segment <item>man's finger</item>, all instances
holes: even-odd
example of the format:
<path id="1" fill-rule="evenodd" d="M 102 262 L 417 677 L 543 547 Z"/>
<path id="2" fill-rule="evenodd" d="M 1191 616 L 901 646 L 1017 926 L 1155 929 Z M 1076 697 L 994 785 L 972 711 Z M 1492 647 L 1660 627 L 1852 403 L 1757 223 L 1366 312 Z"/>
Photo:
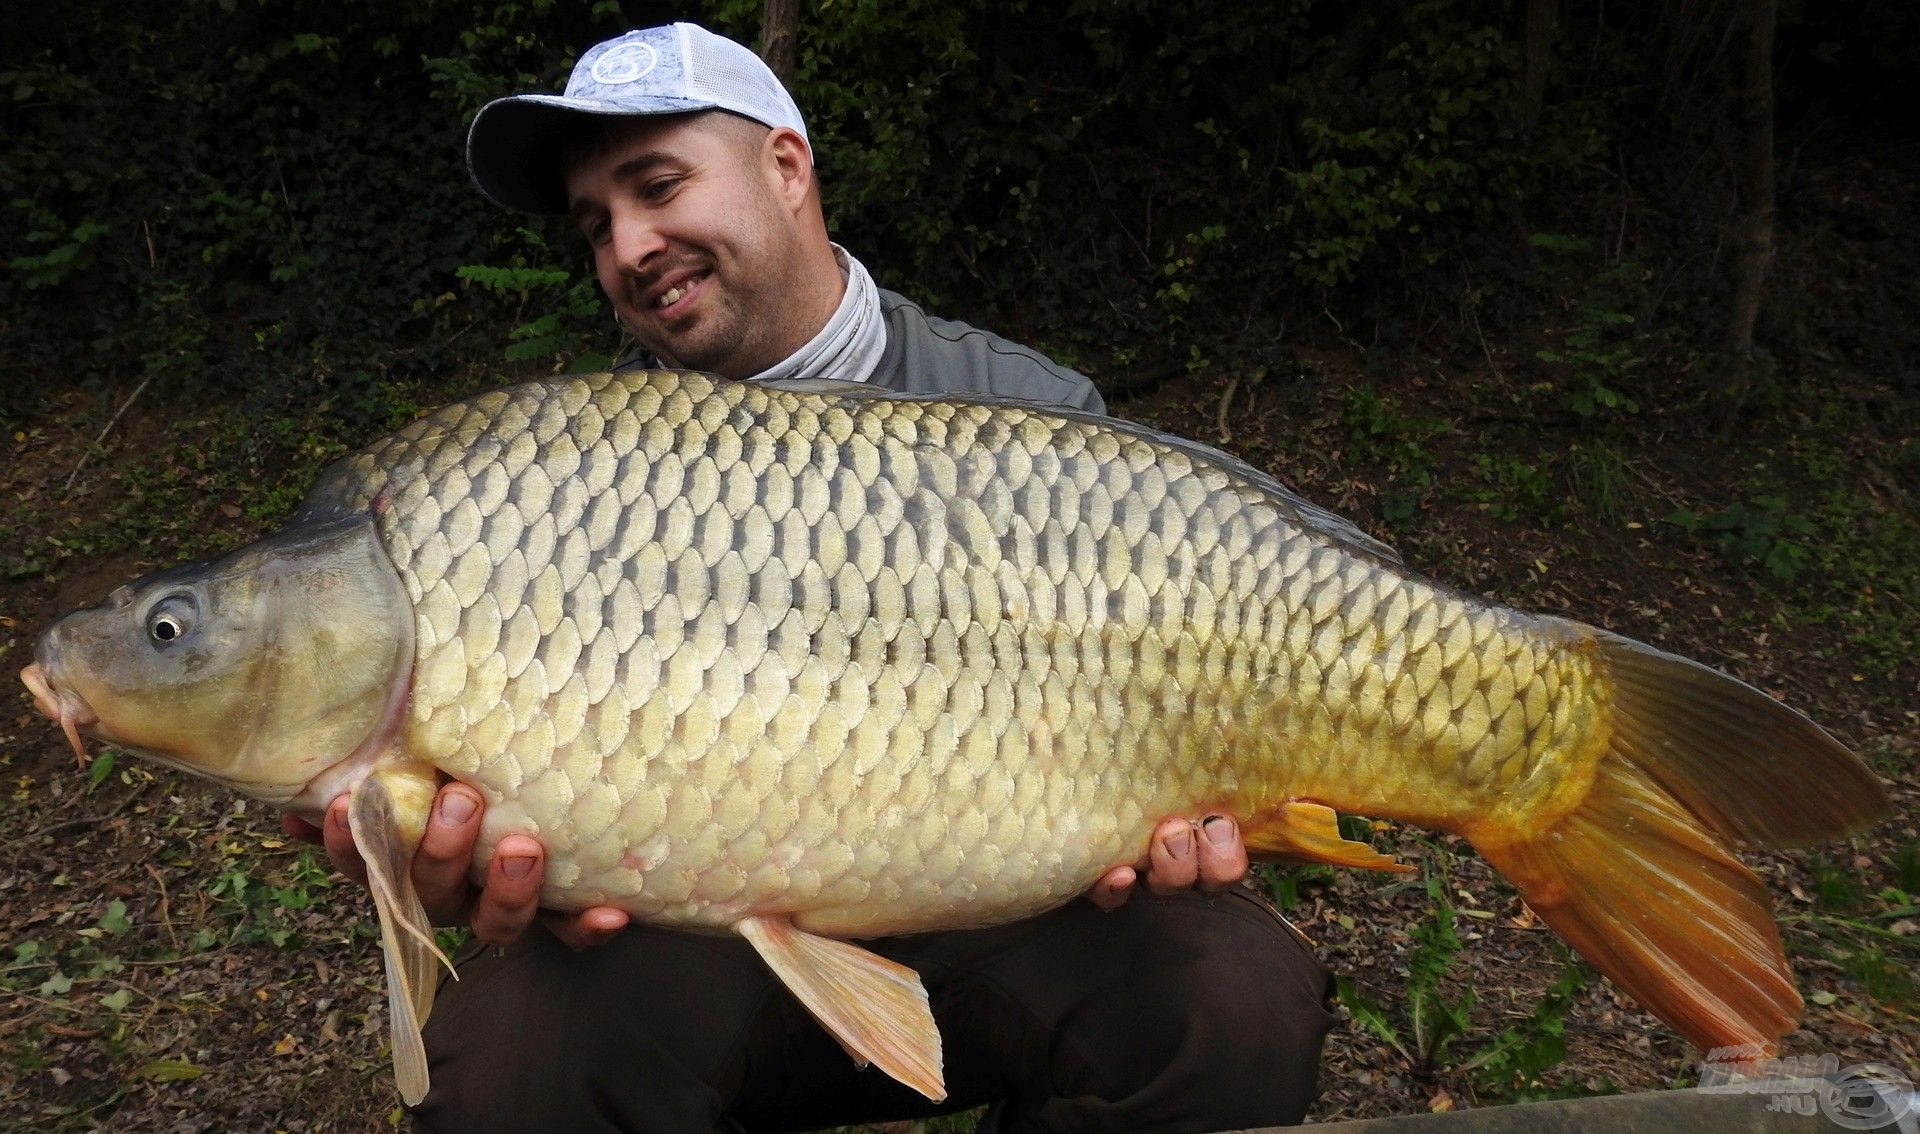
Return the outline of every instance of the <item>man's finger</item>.
<path id="1" fill-rule="evenodd" d="M 474 845 L 480 832 L 483 803 L 476 790 L 457 782 L 442 786 L 411 868 L 412 881 L 431 920 L 437 925 L 461 924 L 471 898 L 470 867 Z"/>
<path id="2" fill-rule="evenodd" d="M 474 902 L 470 922 L 473 933 L 490 944 L 505 945 L 517 940 L 534 918 L 543 874 L 543 849 L 537 841 L 527 836 L 511 835 L 501 840 L 490 862 L 484 887 Z"/>
<path id="3" fill-rule="evenodd" d="M 1111 868 L 1089 891 L 1086 897 L 1103 910 L 1110 912 L 1118 908 L 1126 902 L 1137 879 L 1137 872 L 1131 865 Z"/>
<path id="4" fill-rule="evenodd" d="M 1208 817 L 1201 823 L 1198 844 L 1199 887 L 1206 891 L 1217 891 L 1236 884 L 1246 876 L 1249 866 L 1243 838 L 1237 824 L 1231 817 L 1217 815 Z"/>
<path id="5" fill-rule="evenodd" d="M 576 913 L 542 912 L 541 918 L 552 933 L 576 951 L 603 944 L 625 928 L 629 919 L 625 912 L 612 907 L 596 906 Z"/>
<path id="6" fill-rule="evenodd" d="M 282 812 L 281 817 L 281 824 L 283 832 L 296 839 L 317 846 L 324 846 L 323 833 L 321 828 L 290 812 Z"/>
<path id="7" fill-rule="evenodd" d="M 1150 848 L 1147 884 L 1151 893 L 1164 896 L 1192 888 L 1198 879 L 1198 856 L 1196 848 L 1196 833 L 1192 822 L 1183 818 L 1164 821 L 1156 830 Z"/>
<path id="8" fill-rule="evenodd" d="M 326 813 L 322 829 L 323 843 L 331 860 L 338 871 L 357 884 L 365 886 L 367 881 L 365 864 L 352 838 L 348 817 L 348 797 L 343 794 L 330 805 Z"/>

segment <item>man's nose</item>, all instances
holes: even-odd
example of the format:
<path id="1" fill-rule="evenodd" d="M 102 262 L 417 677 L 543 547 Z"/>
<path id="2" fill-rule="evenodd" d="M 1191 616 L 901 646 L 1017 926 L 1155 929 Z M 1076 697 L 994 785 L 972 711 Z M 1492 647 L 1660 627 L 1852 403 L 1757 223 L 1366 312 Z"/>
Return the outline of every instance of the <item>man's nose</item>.
<path id="1" fill-rule="evenodd" d="M 615 258 L 622 269 L 630 272 L 640 270 L 646 261 L 666 248 L 666 241 L 656 226 L 634 216 L 616 216 L 613 220 L 612 241 Z"/>

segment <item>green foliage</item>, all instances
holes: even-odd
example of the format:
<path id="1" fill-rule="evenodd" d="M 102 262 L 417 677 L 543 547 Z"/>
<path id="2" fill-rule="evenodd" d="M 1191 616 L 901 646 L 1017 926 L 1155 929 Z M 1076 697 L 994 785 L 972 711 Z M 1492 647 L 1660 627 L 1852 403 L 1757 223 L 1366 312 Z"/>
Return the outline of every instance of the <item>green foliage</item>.
<path id="1" fill-rule="evenodd" d="M 1575 994 L 1587 984 L 1584 973 L 1577 964 L 1568 959 L 1554 983 L 1542 995 L 1524 1021 L 1505 1029 L 1461 1065 L 1472 1073 L 1477 1090 L 1484 1097 L 1514 1103 L 1595 1093 L 1565 1084 L 1555 1084 L 1547 1074 L 1565 1059 L 1565 1019 Z"/>
<path id="2" fill-rule="evenodd" d="M 15 208 L 27 211 L 34 222 L 54 221 L 54 228 L 30 227 L 23 239 L 28 246 L 50 246 L 43 253 L 15 256 L 7 265 L 13 271 L 19 273 L 18 282 L 25 289 L 34 290 L 56 286 L 84 265 L 82 254 L 94 239 L 111 231 L 107 225 L 94 221 L 82 221 L 68 230 L 58 224 L 57 219 L 32 209 L 31 201 L 17 200 L 12 203 Z"/>
<path id="3" fill-rule="evenodd" d="M 896 4 L 827 5 L 801 18 L 794 94 L 807 115 L 832 230 L 891 286 L 1076 357 L 1204 366 L 1288 308 L 1316 311 L 1339 295 L 1410 296 L 1469 259 L 1513 246 L 1506 219 L 1535 200 L 1560 201 L 1608 148 L 1610 104 L 1578 86 L 1537 115 L 1520 98 L 1517 27 L 1467 0 L 1425 0 L 1391 8 L 1374 32 L 1353 41 L 1347 7 L 1324 0 L 1166 7 L 1146 0 L 1076 0 L 1056 7 L 903 0 Z M 467 122 L 485 101 L 517 90 L 561 88 L 577 51 L 639 18 L 609 0 L 579 7 L 538 0 L 478 4 L 193 0 L 179 5 L 83 8 L 0 54 L 0 198 L 13 223 L 0 227 L 0 304 L 21 314 L 0 326 L 13 368 L 66 383 L 136 370 L 184 387 L 214 387 L 284 413 L 321 405 L 359 426 L 385 417 L 382 390 L 471 359 L 584 366 L 604 360 L 614 340 L 575 237 L 554 221 L 529 222 L 497 210 L 472 191 L 460 160 Z M 694 18 L 749 43 L 758 34 L 759 0 L 710 0 Z M 463 266 L 546 272 L 521 284 L 459 272 Z"/>
<path id="4" fill-rule="evenodd" d="M 1563 462 L 1569 494 L 1589 514 L 1606 525 L 1616 525 L 1625 520 L 1634 497 L 1633 486 L 1627 459 L 1620 449 L 1604 440 L 1576 443 L 1570 447 Z"/>
<path id="5" fill-rule="evenodd" d="M 1896 853 L 1891 864 L 1893 868 L 1897 885 L 1908 895 L 1916 896 L 1915 900 L 1920 900 L 1920 843 L 1910 842 L 1901 847 Z"/>
<path id="6" fill-rule="evenodd" d="M 1444 876 L 1434 872 L 1425 881 L 1430 904 L 1428 915 L 1413 932 L 1414 945 L 1407 958 L 1406 1015 L 1404 1026 L 1396 1025 L 1379 1005 L 1366 997 L 1348 977 L 1336 976 L 1336 995 L 1361 1025 L 1391 1045 L 1410 1061 L 1426 1069 L 1441 1065 L 1451 1044 L 1468 1030 L 1474 995 L 1470 988 L 1453 995 L 1442 984 L 1462 944 L 1452 924 L 1456 913 L 1448 897 Z"/>
<path id="7" fill-rule="evenodd" d="M 1404 415 L 1393 398 L 1382 396 L 1365 387 L 1354 387 L 1345 392 L 1342 414 L 1353 458 L 1384 467 L 1388 480 L 1380 495 L 1383 518 L 1397 527 L 1408 525 L 1418 511 L 1420 499 L 1432 484 L 1436 457 L 1427 443 L 1447 430 L 1445 420 Z"/>
<path id="8" fill-rule="evenodd" d="M 1333 868 L 1322 864 L 1288 866 L 1262 866 L 1255 868 L 1263 879 L 1268 894 L 1282 912 L 1290 911 L 1303 904 L 1308 891 L 1329 886 L 1334 880 Z"/>
<path id="9" fill-rule="evenodd" d="M 1849 950 L 1841 957 L 1841 966 L 1844 972 L 1859 984 L 1862 994 L 1871 1000 L 1896 1005 L 1911 1005 L 1915 999 L 1916 987 L 1911 958 L 1890 957 L 1882 946 L 1868 943 Z"/>
<path id="10" fill-rule="evenodd" d="M 111 776 L 115 766 L 116 754 L 114 749 L 105 748 L 91 761 L 87 775 L 87 782 L 86 794 L 91 795 Z"/>
<path id="11" fill-rule="evenodd" d="M 1562 348 L 1538 350 L 1536 358 L 1557 368 L 1563 375 L 1565 405 L 1584 418 L 1611 412 L 1638 413 L 1638 403 L 1621 391 L 1631 370 L 1641 363 L 1640 345 L 1630 330 L 1635 319 L 1626 313 L 1590 306 L 1583 308 L 1579 322 L 1564 334 Z"/>
<path id="12" fill-rule="evenodd" d="M 591 275 L 579 276 L 562 267 L 531 267 L 524 256 L 515 256 L 510 266 L 465 265 L 457 270 L 457 277 L 495 295 L 518 299 L 514 326 L 510 328 L 504 356 L 509 362 L 548 361 L 557 369 L 584 371 L 605 369 L 614 361 L 615 351 L 583 351 L 582 345 L 609 336 L 597 332 L 608 324 L 608 312 L 597 282 Z M 545 241 L 531 229 L 520 230 L 531 249 L 545 250 Z"/>
<path id="13" fill-rule="evenodd" d="M 224 935 L 207 926 L 197 930 L 192 943 L 195 950 L 210 948 L 223 942 L 264 943 L 279 947 L 299 943 L 299 930 L 291 914 L 310 908 L 320 891 L 330 887 L 328 871 L 318 863 L 311 848 L 302 847 L 290 864 L 264 879 L 253 878 L 238 859 L 230 861 L 205 888 L 208 895 L 216 899 L 221 918 L 228 925 Z"/>
<path id="14" fill-rule="evenodd" d="M 1428 1072 L 1447 1068 L 1471 1074 L 1478 1091 L 1511 1102 L 1592 1092 L 1551 1082 L 1547 1073 L 1565 1059 L 1565 1020 L 1575 995 L 1585 984 L 1584 973 L 1572 960 L 1563 961 L 1561 972 L 1522 1022 L 1511 1025 L 1455 1061 L 1447 1058 L 1456 1042 L 1471 1034 L 1475 993 L 1470 986 L 1452 992 L 1450 974 L 1464 944 L 1453 925 L 1458 912 L 1452 905 L 1444 873 L 1429 872 L 1424 883 L 1430 907 L 1415 932 L 1406 963 L 1405 1018 L 1400 1023 L 1345 975 L 1335 976 L 1337 998 L 1348 1009 L 1356 1023 L 1397 1050 L 1407 1061 Z"/>
<path id="15" fill-rule="evenodd" d="M 1406 286 L 1406 275 L 1483 242 L 1503 201 L 1528 193 L 1605 139 L 1579 114 L 1528 140 L 1518 125 L 1517 48 L 1509 23 L 1455 0 L 1398 6 L 1374 49 L 1351 61 L 1333 50 L 1345 7 L 1306 0 L 1265 7 L 1215 3 L 1175 10 L 1144 0 L 1082 1 L 1051 7 L 906 2 L 826 11 L 802 24 L 795 96 L 808 113 L 832 227 L 889 283 L 955 313 L 1038 331 L 1047 348 L 1186 363 L 1287 305 L 1358 285 Z M 729 0 L 713 7 L 711 24 L 748 39 L 760 14 L 756 0 Z"/>
<path id="16" fill-rule="evenodd" d="M 1755 561 L 1780 580 L 1793 580 L 1809 560 L 1809 550 L 1805 541 L 1816 532 L 1812 520 L 1791 506 L 1784 496 L 1767 494 L 1754 497 L 1751 502 L 1736 502 L 1723 509 L 1703 514 L 1684 508 L 1672 512 L 1669 521 L 1719 551 L 1727 561 L 1737 565 Z"/>
<path id="17" fill-rule="evenodd" d="M 1814 897 L 1819 909 L 1843 913 L 1858 910 L 1867 901 L 1867 894 L 1858 872 L 1848 865 L 1836 862 L 1820 855 L 1812 855 L 1807 864 L 1813 875 Z"/>
<path id="18" fill-rule="evenodd" d="M 1808 474 L 1825 485 L 1808 515 L 1814 531 L 1795 541 L 1805 550 L 1802 580 L 1813 593 L 1800 598 L 1795 606 L 1809 621 L 1837 626 L 1844 632 L 1853 663 L 1863 671 L 1896 672 L 1920 652 L 1920 620 L 1912 615 L 1920 599 L 1920 557 L 1914 553 L 1920 542 L 1920 513 L 1915 510 L 1912 497 L 1868 491 L 1855 479 L 1823 468 Z"/>
<path id="19" fill-rule="evenodd" d="M 194 3 L 80 9 L 52 24 L 0 66 L 0 123 L 11 143 L 0 156 L 0 199 L 11 223 L 0 225 L 0 258 L 12 268 L 0 282 L 10 368 L 47 377 L 54 388 L 96 376 L 144 372 L 170 386 L 241 394 L 258 409 L 326 407 L 352 422 L 378 419 L 381 384 L 449 363 L 448 343 L 467 325 L 503 322 L 505 301 L 486 293 L 439 305 L 457 267 L 512 237 L 515 221 L 474 194 L 462 169 L 463 105 L 474 88 L 447 79 L 455 61 L 506 89 L 526 79 L 552 80 L 565 58 L 557 44 L 587 42 L 620 19 L 608 6 L 587 14 L 547 4 L 490 8 L 482 19 L 435 4 Z M 545 35 L 498 22 L 538 19 Z"/>
<path id="20" fill-rule="evenodd" d="M 1475 473 L 1480 485 L 1467 490 L 1467 498 L 1482 504 L 1493 517 L 1506 521 L 1532 520 L 1549 524 L 1565 523 L 1566 517 L 1565 502 L 1557 485 L 1546 471 L 1514 455 L 1481 453 L 1474 456 Z"/>

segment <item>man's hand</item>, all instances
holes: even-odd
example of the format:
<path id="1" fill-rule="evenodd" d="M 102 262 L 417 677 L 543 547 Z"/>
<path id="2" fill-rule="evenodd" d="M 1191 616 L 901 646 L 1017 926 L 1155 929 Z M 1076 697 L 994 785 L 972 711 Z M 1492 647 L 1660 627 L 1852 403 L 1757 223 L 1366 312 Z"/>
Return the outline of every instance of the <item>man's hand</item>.
<path id="1" fill-rule="evenodd" d="M 1214 815 L 1198 823 L 1182 818 L 1167 819 L 1156 829 L 1150 843 L 1146 881 L 1149 892 L 1162 896 L 1198 886 L 1203 891 L 1218 891 L 1239 882 L 1248 873 L 1249 865 L 1243 839 L 1236 823 L 1230 817 Z M 1088 898 L 1104 910 L 1115 910 L 1126 901 L 1139 877 L 1134 866 L 1118 866 L 1107 872 L 1088 893 Z"/>
<path id="2" fill-rule="evenodd" d="M 506 835 L 495 848 L 483 887 L 476 890 L 468 878 L 468 867 L 481 827 L 483 802 L 475 790 L 456 781 L 443 785 L 409 873 L 431 922 L 436 925 L 468 925 L 479 939 L 498 946 L 514 942 L 538 915 L 555 935 L 575 949 L 603 943 L 627 925 L 628 914 L 610 907 L 594 907 L 571 915 L 537 909 L 544 868 L 544 847 L 527 835 Z M 321 829 L 292 815 L 282 815 L 282 828 L 297 838 L 324 846 L 337 870 L 360 885 L 366 885 L 366 869 L 349 830 L 345 795 L 330 805 Z"/>

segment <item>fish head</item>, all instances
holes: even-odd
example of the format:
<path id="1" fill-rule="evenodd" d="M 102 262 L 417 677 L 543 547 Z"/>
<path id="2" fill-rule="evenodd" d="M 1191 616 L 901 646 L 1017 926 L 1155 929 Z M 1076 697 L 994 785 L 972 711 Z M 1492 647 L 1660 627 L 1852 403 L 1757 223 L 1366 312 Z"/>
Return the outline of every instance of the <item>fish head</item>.
<path id="1" fill-rule="evenodd" d="M 102 602 L 63 616 L 44 632 L 22 677 L 41 712 L 58 721 L 84 760 L 83 734 L 275 803 L 291 801 L 314 776 L 395 731 L 410 680 L 413 643 L 411 603 L 370 522 L 298 523 L 226 556 L 155 572 L 117 589 Z"/>

